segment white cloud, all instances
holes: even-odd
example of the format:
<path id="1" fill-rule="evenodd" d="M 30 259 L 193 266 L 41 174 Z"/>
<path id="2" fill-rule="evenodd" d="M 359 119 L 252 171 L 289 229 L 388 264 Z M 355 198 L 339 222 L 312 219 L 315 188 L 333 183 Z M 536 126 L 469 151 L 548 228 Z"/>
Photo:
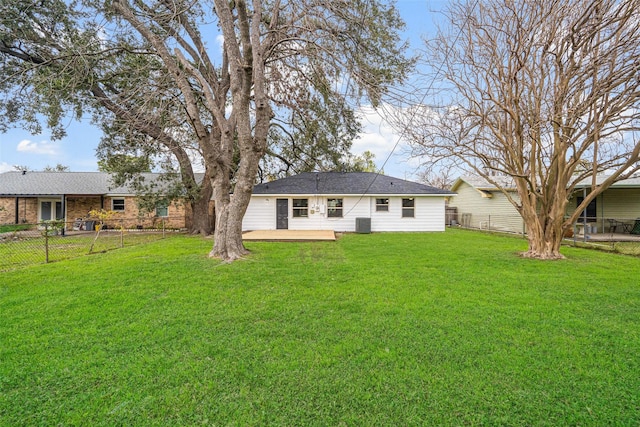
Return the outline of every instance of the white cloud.
<path id="1" fill-rule="evenodd" d="M 360 110 L 360 115 L 362 119 L 363 131 L 353 143 L 351 151 L 358 156 L 365 151 L 371 151 L 375 156 L 375 162 L 378 168 L 383 167 L 385 174 L 406 179 L 415 178 L 424 159 L 411 156 L 409 147 L 400 131 L 393 128 L 382 114 L 391 116 L 402 114 L 408 114 L 408 110 L 386 105 L 382 105 L 382 113 L 371 107 L 365 107 Z"/>
<path id="2" fill-rule="evenodd" d="M 217 44 L 221 51 L 223 48 L 224 40 L 224 36 L 220 34 L 215 37 L 215 40 Z"/>
<path id="3" fill-rule="evenodd" d="M 34 142 L 30 140 L 24 139 L 19 142 L 16 148 L 16 151 L 36 154 L 54 156 L 58 154 L 58 148 L 57 144 L 45 141 L 38 142 Z"/>
<path id="4" fill-rule="evenodd" d="M 363 107 L 360 112 L 362 118 L 363 130 L 358 139 L 353 142 L 353 151 L 358 154 L 368 150 L 375 154 L 377 160 L 384 160 L 398 143 L 400 137 L 396 131 L 388 124 L 378 111 L 370 107 Z"/>
<path id="5" fill-rule="evenodd" d="M 0 173 L 6 172 L 9 171 L 14 170 L 13 165 L 11 165 L 5 162 L 0 162 Z"/>

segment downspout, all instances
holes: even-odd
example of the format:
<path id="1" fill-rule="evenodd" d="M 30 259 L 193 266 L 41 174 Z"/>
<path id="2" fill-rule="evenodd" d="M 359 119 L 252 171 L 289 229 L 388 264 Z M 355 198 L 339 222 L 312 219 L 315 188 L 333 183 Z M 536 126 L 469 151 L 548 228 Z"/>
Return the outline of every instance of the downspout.
<path id="1" fill-rule="evenodd" d="M 19 197 L 18 195 L 15 199 L 15 223 L 16 225 L 19 224 Z"/>
<path id="2" fill-rule="evenodd" d="M 63 230 L 62 228 L 63 235 L 66 228 L 67 223 L 66 212 L 66 197 L 67 197 L 64 193 L 61 197 L 62 205 L 62 216 L 64 223 Z"/>

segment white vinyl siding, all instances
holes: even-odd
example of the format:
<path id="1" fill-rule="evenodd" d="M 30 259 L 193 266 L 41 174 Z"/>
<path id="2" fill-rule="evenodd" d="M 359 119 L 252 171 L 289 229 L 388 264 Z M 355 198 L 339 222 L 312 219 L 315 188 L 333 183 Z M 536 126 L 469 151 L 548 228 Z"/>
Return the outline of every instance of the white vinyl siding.
<path id="1" fill-rule="evenodd" d="M 449 207 L 457 207 L 457 213 L 458 223 L 474 228 L 490 228 L 494 230 L 518 233 L 522 233 L 523 229 L 523 222 L 519 214 L 503 193 L 497 190 L 489 193 L 492 197 L 483 197 L 482 193 L 466 182 L 462 182 L 454 191 L 458 194 L 450 198 Z M 517 194 L 514 191 L 511 196 L 518 200 Z"/>
<path id="2" fill-rule="evenodd" d="M 414 208 L 415 216 L 411 218 L 402 218 L 402 199 L 408 196 L 383 196 L 389 200 L 389 212 L 376 212 L 376 196 L 360 198 L 359 196 L 326 197 L 308 195 L 309 211 L 308 217 L 293 217 L 292 200 L 306 197 L 304 196 L 282 196 L 278 195 L 277 198 L 289 198 L 289 212 L 288 229 L 293 230 L 332 230 L 340 232 L 355 232 L 356 217 L 371 218 L 371 232 L 396 231 L 445 231 L 445 209 L 443 196 L 414 196 Z M 276 217 L 275 196 L 269 196 L 253 195 L 243 221 L 243 230 L 276 230 Z M 341 198 L 343 202 L 343 217 L 328 217 L 327 199 Z"/>
<path id="3" fill-rule="evenodd" d="M 630 225 L 634 223 L 636 218 L 640 217 L 640 189 L 634 188 L 609 188 L 596 198 L 596 221 L 592 221 L 598 226 L 598 232 L 608 232 L 610 225 L 607 219 L 614 219 L 618 221 L 624 222 Z M 577 206 L 578 197 L 583 195 L 581 188 L 574 193 L 574 194 L 567 208 L 567 214 L 573 213 Z"/>

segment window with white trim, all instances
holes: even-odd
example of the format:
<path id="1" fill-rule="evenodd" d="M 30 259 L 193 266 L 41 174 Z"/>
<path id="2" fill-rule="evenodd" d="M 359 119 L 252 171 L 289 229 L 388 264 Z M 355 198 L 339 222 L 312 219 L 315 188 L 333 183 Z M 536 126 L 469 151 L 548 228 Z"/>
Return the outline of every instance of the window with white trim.
<path id="1" fill-rule="evenodd" d="M 388 212 L 389 210 L 389 199 L 387 198 L 376 198 L 376 212 Z"/>
<path id="2" fill-rule="evenodd" d="M 111 200 L 111 210 L 114 211 L 125 211 L 125 199 L 123 198 L 114 198 L 112 199 Z"/>
<path id="3" fill-rule="evenodd" d="M 292 214 L 294 218 L 299 218 L 308 217 L 308 199 L 293 199 L 292 202 L 293 208 L 292 206 L 293 210 Z"/>
<path id="4" fill-rule="evenodd" d="M 337 217 L 339 218 L 343 216 L 343 198 L 333 198 L 331 199 L 327 199 L 327 217 Z"/>
<path id="5" fill-rule="evenodd" d="M 410 217 L 414 217 L 415 215 L 415 199 L 413 198 L 403 198 L 402 201 L 402 216 L 403 218 Z"/>

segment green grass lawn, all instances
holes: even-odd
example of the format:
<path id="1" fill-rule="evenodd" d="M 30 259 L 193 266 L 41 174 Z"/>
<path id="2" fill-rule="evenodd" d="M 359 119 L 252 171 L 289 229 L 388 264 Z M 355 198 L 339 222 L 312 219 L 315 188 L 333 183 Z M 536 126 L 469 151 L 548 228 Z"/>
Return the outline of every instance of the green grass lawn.
<path id="1" fill-rule="evenodd" d="M 33 225 L 23 224 L 25 225 L 0 225 L 0 233 L 4 233 L 18 231 L 27 230 L 33 228 Z"/>
<path id="2" fill-rule="evenodd" d="M 3 273 L 0 279 L 0 425 L 391 425 L 639 425 L 640 417 L 640 262 L 637 258 L 575 248 L 563 248 L 567 260 L 546 263 L 516 256 L 527 248 L 524 240 L 452 229 L 444 233 L 346 235 L 336 242 L 246 244 L 253 253 L 247 260 L 223 265 L 206 257 L 212 241 L 185 235 L 98 255 Z"/>

